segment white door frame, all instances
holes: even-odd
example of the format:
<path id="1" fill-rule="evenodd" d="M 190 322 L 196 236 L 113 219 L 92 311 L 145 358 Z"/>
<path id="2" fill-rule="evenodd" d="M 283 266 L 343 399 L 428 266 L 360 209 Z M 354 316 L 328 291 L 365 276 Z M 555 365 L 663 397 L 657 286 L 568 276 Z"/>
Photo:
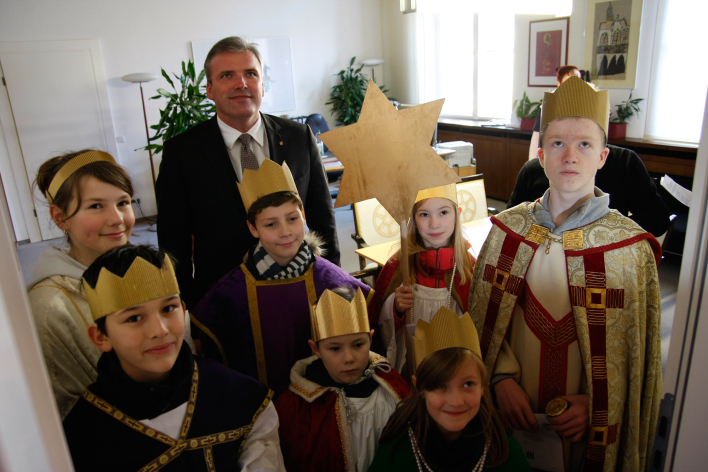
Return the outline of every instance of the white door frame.
<path id="1" fill-rule="evenodd" d="M 705 367 L 708 357 L 708 302 L 703 295 L 708 293 L 708 258 L 708 221 L 707 217 L 708 201 L 708 101 L 704 113 L 702 135 L 696 161 L 689 215 L 669 350 L 659 424 L 662 430 L 662 422 L 669 428 L 662 437 L 661 430 L 654 447 L 660 447 L 665 442 L 665 455 L 659 459 L 664 465 L 651 470 L 704 470 L 708 461 L 708 449 L 705 444 L 706 431 L 705 426 L 708 421 L 708 410 L 705 406 L 708 389 L 708 371 Z"/>

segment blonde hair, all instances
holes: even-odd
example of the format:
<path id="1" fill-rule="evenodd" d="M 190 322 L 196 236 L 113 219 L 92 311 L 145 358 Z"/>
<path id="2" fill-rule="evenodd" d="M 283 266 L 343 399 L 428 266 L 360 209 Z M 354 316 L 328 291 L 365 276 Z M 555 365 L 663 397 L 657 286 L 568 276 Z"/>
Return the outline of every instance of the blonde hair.
<path id="1" fill-rule="evenodd" d="M 445 247 L 452 247 L 454 250 L 454 257 L 457 267 L 457 272 L 460 277 L 460 283 L 464 284 L 472 278 L 472 263 L 467 248 L 467 242 L 463 234 L 458 207 L 456 202 L 452 202 L 455 216 L 455 229 L 453 234 Z M 424 247 L 424 242 L 418 231 L 415 221 L 415 214 L 426 199 L 418 202 L 414 205 L 408 227 L 408 253 L 410 277 L 411 284 L 415 282 L 416 278 L 416 271 L 425 272 L 420 263 L 419 253 L 426 251 L 428 248 Z"/>

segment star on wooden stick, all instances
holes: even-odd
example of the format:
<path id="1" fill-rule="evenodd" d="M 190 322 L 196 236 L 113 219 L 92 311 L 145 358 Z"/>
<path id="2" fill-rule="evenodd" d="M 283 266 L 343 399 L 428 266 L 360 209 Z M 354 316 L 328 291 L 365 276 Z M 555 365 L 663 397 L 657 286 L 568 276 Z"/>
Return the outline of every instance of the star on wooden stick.
<path id="1" fill-rule="evenodd" d="M 358 123 L 324 133 L 319 137 L 343 164 L 344 171 L 335 207 L 340 207 L 375 197 L 397 222 L 407 220 L 413 207 L 418 191 L 459 181 L 459 177 L 438 155 L 430 145 L 444 100 L 439 100 L 404 110 L 397 110 L 374 82 L 370 80 Z"/>

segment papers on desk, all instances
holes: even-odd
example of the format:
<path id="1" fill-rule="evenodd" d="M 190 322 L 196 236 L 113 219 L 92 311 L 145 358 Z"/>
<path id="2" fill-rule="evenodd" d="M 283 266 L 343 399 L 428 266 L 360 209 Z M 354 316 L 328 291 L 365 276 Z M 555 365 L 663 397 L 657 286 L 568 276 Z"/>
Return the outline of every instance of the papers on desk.
<path id="1" fill-rule="evenodd" d="M 513 436 L 519 443 L 529 464 L 533 468 L 551 472 L 564 472 L 563 454 L 562 441 L 556 432 L 547 430 L 543 428 L 543 424 L 548 424 L 547 418 L 545 414 L 535 414 L 536 421 L 541 426 L 537 431 L 513 430 Z"/>
<path id="2" fill-rule="evenodd" d="M 661 178 L 660 185 L 663 187 L 675 198 L 686 206 L 690 207 L 690 203 L 692 195 L 691 191 L 683 187 L 676 182 L 667 175 L 665 175 Z"/>

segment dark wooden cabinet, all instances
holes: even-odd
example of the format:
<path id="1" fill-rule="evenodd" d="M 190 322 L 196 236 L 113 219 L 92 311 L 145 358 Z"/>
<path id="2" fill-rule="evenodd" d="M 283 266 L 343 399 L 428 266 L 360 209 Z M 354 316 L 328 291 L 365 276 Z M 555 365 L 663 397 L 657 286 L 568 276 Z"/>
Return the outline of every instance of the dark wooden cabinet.
<path id="1" fill-rule="evenodd" d="M 486 122 L 451 119 L 439 119 L 437 136 L 439 142 L 460 141 L 471 142 L 474 147 L 473 153 L 477 161 L 477 172 L 483 174 L 487 196 L 506 201 L 510 198 L 518 173 L 528 159 L 531 131 L 523 131 L 517 128 L 483 126 Z M 694 171 L 698 145 L 692 144 L 671 143 L 645 139 L 628 138 L 620 140 L 611 140 L 610 144 L 634 150 L 642 160 L 650 172 L 692 178 Z"/>
<path id="2" fill-rule="evenodd" d="M 514 187 L 518 173 L 521 168 L 528 159 L 528 154 L 531 132 L 512 128 L 495 128 L 479 126 L 471 122 L 467 123 L 461 120 L 440 120 L 438 124 L 438 141 L 442 142 L 457 141 L 464 141 L 472 143 L 474 147 L 474 156 L 477 162 L 477 172 L 484 174 L 485 189 L 487 196 L 505 201 L 508 200 Z"/>

